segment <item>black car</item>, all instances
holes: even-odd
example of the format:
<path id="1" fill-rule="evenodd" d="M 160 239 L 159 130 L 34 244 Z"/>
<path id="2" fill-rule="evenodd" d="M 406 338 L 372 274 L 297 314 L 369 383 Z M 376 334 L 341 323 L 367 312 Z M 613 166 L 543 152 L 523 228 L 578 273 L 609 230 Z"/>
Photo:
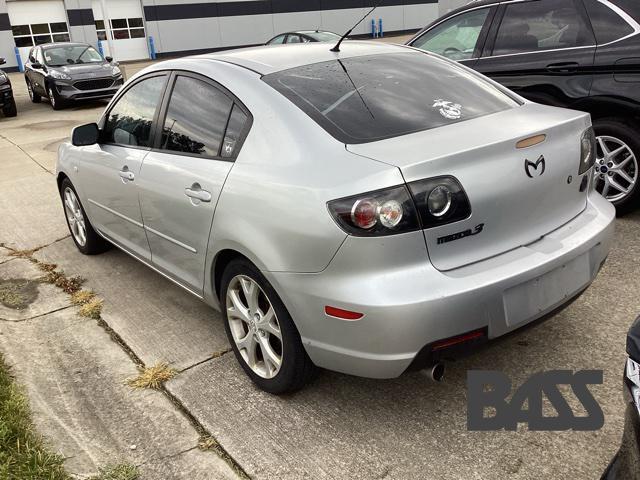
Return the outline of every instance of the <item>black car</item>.
<path id="1" fill-rule="evenodd" d="M 31 101 L 38 104 L 44 96 L 48 98 L 53 109 L 57 110 L 62 108 L 71 101 L 108 98 L 112 97 L 123 84 L 123 76 L 117 65 L 113 64 L 111 57 L 104 57 L 91 45 L 79 43 L 52 43 L 34 47 L 30 50 L 25 68 L 25 79 Z"/>
<path id="2" fill-rule="evenodd" d="M 13 94 L 11 82 L 7 74 L 0 69 L 0 108 L 6 117 L 15 117 L 17 114 L 17 108 Z M 0 57 L 0 66 L 6 63 L 5 59 Z"/>
<path id="3" fill-rule="evenodd" d="M 591 114 L 598 140 L 598 158 L 595 168 L 596 188 L 622 212 L 639 203 L 638 161 L 640 150 L 640 0 L 479 0 L 453 11 L 432 23 L 406 43 L 414 47 L 440 54 L 481 72 L 531 101 L 585 111 Z"/>
<path id="4" fill-rule="evenodd" d="M 314 31 L 304 31 L 288 32 L 278 35 L 267 42 L 266 45 L 286 44 L 293 43 L 326 42 L 332 42 L 337 43 L 341 36 L 333 32 L 316 30 Z"/>
<path id="5" fill-rule="evenodd" d="M 625 424 L 621 447 L 603 475 L 602 480 L 640 480 L 640 317 L 638 317 L 628 333 L 627 340 L 627 352 L 629 356 L 626 367 L 624 378 L 626 405 Z"/>

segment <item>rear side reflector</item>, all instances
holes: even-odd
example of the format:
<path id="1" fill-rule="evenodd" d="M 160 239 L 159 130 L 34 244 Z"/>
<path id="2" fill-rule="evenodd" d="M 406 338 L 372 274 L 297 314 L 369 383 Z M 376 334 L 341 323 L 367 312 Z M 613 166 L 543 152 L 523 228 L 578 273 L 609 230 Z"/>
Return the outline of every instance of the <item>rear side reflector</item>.
<path id="1" fill-rule="evenodd" d="M 330 306 L 325 306 L 325 313 L 329 316 L 345 320 L 358 320 L 365 316 L 363 313 L 354 312 L 345 310 Z"/>
<path id="2" fill-rule="evenodd" d="M 483 337 L 485 334 L 484 328 L 479 330 L 473 331 L 465 334 L 441 340 L 436 342 L 432 344 L 432 351 L 435 351 L 447 348 L 458 344 L 463 343 Z"/>

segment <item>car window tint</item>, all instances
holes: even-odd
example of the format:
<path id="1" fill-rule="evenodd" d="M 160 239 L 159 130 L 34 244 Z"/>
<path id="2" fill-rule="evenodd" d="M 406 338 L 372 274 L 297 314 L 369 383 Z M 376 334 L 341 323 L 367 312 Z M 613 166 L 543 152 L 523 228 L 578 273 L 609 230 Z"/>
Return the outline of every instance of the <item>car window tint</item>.
<path id="1" fill-rule="evenodd" d="M 216 88 L 200 80 L 190 77 L 178 76 L 169 103 L 163 128 L 161 145 L 163 149 L 167 150 L 207 156 L 218 156 L 228 118 L 233 102 L 228 96 Z"/>
<path id="2" fill-rule="evenodd" d="M 269 42 L 271 44 L 280 44 L 284 43 L 284 42 L 286 35 L 280 35 L 276 37 Z"/>
<path id="3" fill-rule="evenodd" d="M 475 118 L 511 108 L 519 105 L 514 99 L 476 73 L 470 72 L 462 66 L 423 52 L 410 51 L 403 53 L 368 55 L 312 64 L 266 75 L 262 79 L 306 113 L 334 137 L 344 143 L 364 143 L 434 128 Z"/>
<path id="4" fill-rule="evenodd" d="M 240 139 L 242 132 L 247 121 L 247 116 L 236 103 L 233 107 L 225 135 L 221 155 L 224 158 L 228 158 L 233 157 L 236 152 L 238 142 Z"/>
<path id="5" fill-rule="evenodd" d="M 598 44 L 605 44 L 617 40 L 633 33 L 634 29 L 619 15 L 609 7 L 597 0 L 585 0 L 585 5 L 588 11 L 591 23 L 593 27 L 596 38 Z"/>
<path id="6" fill-rule="evenodd" d="M 493 55 L 499 55 L 584 46 L 593 44 L 592 33 L 577 10 L 573 0 L 540 0 L 528 2 L 508 4 L 496 38 Z"/>
<path id="7" fill-rule="evenodd" d="M 411 46 L 433 52 L 444 56 L 454 60 L 462 60 L 472 58 L 479 37 L 485 21 L 489 12 L 489 8 L 483 8 L 458 15 L 438 25 L 417 39 Z"/>
<path id="8" fill-rule="evenodd" d="M 108 114 L 103 131 L 103 142 L 140 147 L 149 147 L 153 118 L 161 96 L 166 80 L 166 76 L 159 76 L 144 80 L 134 85 L 125 92 Z"/>

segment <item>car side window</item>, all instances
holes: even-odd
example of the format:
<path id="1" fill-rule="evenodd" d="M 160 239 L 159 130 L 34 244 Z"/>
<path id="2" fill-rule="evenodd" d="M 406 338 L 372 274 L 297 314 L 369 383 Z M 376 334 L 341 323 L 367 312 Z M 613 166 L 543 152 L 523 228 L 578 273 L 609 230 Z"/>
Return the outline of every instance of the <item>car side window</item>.
<path id="1" fill-rule="evenodd" d="M 236 152 L 237 154 L 238 145 L 248 119 L 247 114 L 236 104 L 234 104 L 225 134 L 221 155 L 224 158 L 232 158 Z"/>
<path id="2" fill-rule="evenodd" d="M 460 14 L 452 18 L 441 23 L 417 39 L 411 46 L 442 55 L 453 60 L 463 60 L 472 58 L 479 37 L 489 12 L 489 8 L 484 8 Z"/>
<path id="3" fill-rule="evenodd" d="M 500 55 L 585 46 L 593 44 L 592 33 L 577 8 L 574 0 L 539 0 L 507 4 L 504 15 L 497 34 L 493 51 L 493 55 Z"/>
<path id="4" fill-rule="evenodd" d="M 269 43 L 270 44 L 280 44 L 284 43 L 286 36 L 286 35 L 282 34 L 284 35 L 280 35 L 272 39 Z"/>
<path id="5" fill-rule="evenodd" d="M 151 147 L 150 143 L 153 119 L 166 83 L 166 74 L 149 78 L 136 83 L 121 96 L 107 115 L 105 125 L 103 129 L 101 142 L 138 147 Z"/>
<path id="6" fill-rule="evenodd" d="M 163 128 L 161 142 L 161 149 L 166 150 L 210 157 L 219 157 L 225 130 L 233 104 L 232 100 L 225 93 L 206 82 L 192 77 L 179 75 L 176 79 L 168 106 Z"/>
<path id="7" fill-rule="evenodd" d="M 290 34 L 287 39 L 287 43 L 301 43 L 301 40 L 299 35 Z"/>
<path id="8" fill-rule="evenodd" d="M 615 41 L 621 38 L 628 36 L 634 32 L 634 28 L 618 14 L 608 6 L 597 0 L 584 0 L 596 38 L 598 44 L 600 45 Z"/>

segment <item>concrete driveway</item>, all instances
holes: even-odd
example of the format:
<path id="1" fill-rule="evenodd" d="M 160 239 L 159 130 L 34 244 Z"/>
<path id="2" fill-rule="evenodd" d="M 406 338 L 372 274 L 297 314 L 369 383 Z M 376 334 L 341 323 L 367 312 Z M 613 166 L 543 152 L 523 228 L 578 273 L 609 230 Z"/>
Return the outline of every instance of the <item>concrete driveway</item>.
<path id="1" fill-rule="evenodd" d="M 93 103 L 54 112 L 46 102 L 31 105 L 19 74 L 12 75 L 19 111 L 17 119 L 0 118 L 0 242 L 9 248 L 0 248 L 0 279 L 37 277 L 32 268 L 40 262 L 56 263 L 68 275 L 80 275 L 104 301 L 101 321 L 80 318 L 64 296 L 49 285 L 38 285 L 39 296 L 31 311 L 16 319 L 0 308 L 0 345 L 28 390 L 38 425 L 53 447 L 68 457 L 69 471 L 86 476 L 102 464 L 122 459 L 139 464 L 144 478 L 230 478 L 237 475 L 255 478 L 410 478 L 459 479 L 598 478 L 618 447 L 622 432 L 624 405 L 621 386 L 626 330 L 640 310 L 640 213 L 618 220 L 615 247 L 597 281 L 576 302 L 556 316 L 507 336 L 466 359 L 448 365 L 446 383 L 433 384 L 420 371 L 387 381 L 368 380 L 323 371 L 302 393 L 278 398 L 258 391 L 242 372 L 229 349 L 220 315 L 149 269 L 115 249 L 94 258 L 80 255 L 69 237 L 52 173 L 57 145 L 69 135 L 72 126 L 95 120 L 105 104 Z M 466 372 L 470 369 L 501 370 L 518 386 L 535 372 L 554 369 L 604 369 L 604 385 L 589 387 L 605 412 L 605 427 L 595 432 L 530 432 L 522 426 L 517 432 L 468 432 L 466 426 Z M 162 392 L 132 391 L 122 383 L 141 364 L 150 365 L 160 361 L 169 362 L 179 373 Z M 199 437 L 213 436 L 217 446 L 206 452 L 196 448 Z M 11 251 L 38 248 L 30 260 L 9 256 Z M 570 391 L 564 391 L 576 414 L 584 411 Z"/>

